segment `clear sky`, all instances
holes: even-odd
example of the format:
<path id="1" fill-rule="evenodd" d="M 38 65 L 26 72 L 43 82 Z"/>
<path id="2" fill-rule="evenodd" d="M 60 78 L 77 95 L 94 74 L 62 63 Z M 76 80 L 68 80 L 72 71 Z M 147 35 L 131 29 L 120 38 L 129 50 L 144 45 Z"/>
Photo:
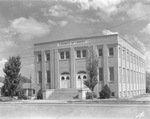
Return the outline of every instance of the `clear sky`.
<path id="1" fill-rule="evenodd" d="M 150 8 L 150 0 L 13 0 L 9 1 L 5 0 L 0 2 L 0 76 L 4 75 L 2 70 L 5 63 L 10 56 L 20 55 L 21 57 L 22 65 L 21 74 L 29 78 L 31 74 L 34 79 L 34 70 L 33 47 L 34 43 L 51 41 L 54 40 L 62 40 L 67 38 L 71 38 L 92 35 L 100 35 L 118 33 L 136 47 L 144 52 L 146 57 L 146 67 L 147 71 L 150 71 Z"/>

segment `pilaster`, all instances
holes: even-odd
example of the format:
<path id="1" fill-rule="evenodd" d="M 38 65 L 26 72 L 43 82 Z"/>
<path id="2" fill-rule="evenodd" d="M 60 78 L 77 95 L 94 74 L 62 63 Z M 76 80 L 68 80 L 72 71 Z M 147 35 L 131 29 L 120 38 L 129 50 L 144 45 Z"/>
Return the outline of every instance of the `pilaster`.
<path id="1" fill-rule="evenodd" d="M 50 70 L 51 78 L 50 76 L 51 82 L 51 89 L 54 89 L 55 86 L 54 81 L 55 81 L 54 74 L 54 68 L 55 70 L 54 63 L 54 50 L 52 48 L 50 51 Z"/>
<path id="2" fill-rule="evenodd" d="M 58 49 L 56 49 L 54 50 L 55 54 L 54 52 L 55 57 L 54 55 L 54 59 L 55 63 L 54 61 L 55 66 L 54 64 L 55 70 L 55 78 L 53 79 L 55 79 L 54 83 L 55 87 L 54 86 L 55 89 L 60 88 L 60 81 L 59 68 L 59 58 Z"/>
<path id="3" fill-rule="evenodd" d="M 108 49 L 107 45 L 103 45 L 103 63 L 104 67 L 103 65 L 104 70 L 103 74 L 104 72 L 103 76 L 104 74 L 104 85 L 107 85 L 105 84 L 109 85 L 108 80 Z"/>
<path id="4" fill-rule="evenodd" d="M 46 81 L 45 74 L 46 72 L 45 69 L 46 71 L 45 67 L 46 69 L 45 64 L 45 51 L 42 51 L 42 89 L 43 99 L 46 99 Z"/>
<path id="5" fill-rule="evenodd" d="M 71 54 L 70 61 L 70 72 L 71 70 L 70 74 L 71 78 L 70 79 L 70 84 L 71 88 L 76 88 L 76 77 L 75 73 L 76 75 L 75 70 L 75 51 L 73 47 L 71 47 L 70 54 Z"/>

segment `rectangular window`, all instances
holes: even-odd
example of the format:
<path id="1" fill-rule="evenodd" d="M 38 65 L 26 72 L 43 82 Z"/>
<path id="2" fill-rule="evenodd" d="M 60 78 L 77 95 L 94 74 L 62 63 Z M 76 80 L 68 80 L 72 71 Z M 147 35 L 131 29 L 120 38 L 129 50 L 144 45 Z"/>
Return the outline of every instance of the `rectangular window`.
<path id="1" fill-rule="evenodd" d="M 50 83 L 50 71 L 47 71 L 47 83 Z"/>
<path id="2" fill-rule="evenodd" d="M 127 52 L 127 61 L 129 61 L 129 52 Z"/>
<path id="3" fill-rule="evenodd" d="M 125 68 L 123 68 L 122 76 L 123 82 L 124 84 L 125 80 Z"/>
<path id="4" fill-rule="evenodd" d="M 60 52 L 60 59 L 65 59 L 64 52 Z"/>
<path id="5" fill-rule="evenodd" d="M 113 56 L 114 55 L 113 48 L 109 48 L 109 56 Z"/>
<path id="6" fill-rule="evenodd" d="M 133 58 L 131 53 L 130 58 L 131 63 L 133 63 Z"/>
<path id="7" fill-rule="evenodd" d="M 38 71 L 38 83 L 42 83 L 42 71 Z"/>
<path id="8" fill-rule="evenodd" d="M 103 50 L 101 49 L 98 50 L 99 56 L 103 56 Z"/>
<path id="9" fill-rule="evenodd" d="M 37 61 L 40 62 L 42 61 L 42 57 L 41 54 L 38 54 Z"/>
<path id="10" fill-rule="evenodd" d="M 110 81 L 114 81 L 114 67 L 109 67 L 109 71 Z"/>
<path id="11" fill-rule="evenodd" d="M 123 50 L 123 58 L 125 61 L 126 57 L 125 50 Z"/>
<path id="12" fill-rule="evenodd" d="M 82 50 L 82 57 L 86 57 L 86 50 Z"/>
<path id="13" fill-rule="evenodd" d="M 50 61 L 50 54 L 48 53 L 46 53 L 46 61 Z"/>
<path id="14" fill-rule="evenodd" d="M 103 68 L 99 68 L 99 81 L 103 81 Z"/>
<path id="15" fill-rule="evenodd" d="M 81 58 L 81 50 L 77 50 L 76 52 L 77 54 L 77 58 Z"/>
<path id="16" fill-rule="evenodd" d="M 68 50 L 66 53 L 66 59 L 69 59 L 70 58 L 70 54 Z"/>
<path id="17" fill-rule="evenodd" d="M 122 51 L 120 46 L 119 48 L 119 58 L 123 57 L 122 56 Z"/>

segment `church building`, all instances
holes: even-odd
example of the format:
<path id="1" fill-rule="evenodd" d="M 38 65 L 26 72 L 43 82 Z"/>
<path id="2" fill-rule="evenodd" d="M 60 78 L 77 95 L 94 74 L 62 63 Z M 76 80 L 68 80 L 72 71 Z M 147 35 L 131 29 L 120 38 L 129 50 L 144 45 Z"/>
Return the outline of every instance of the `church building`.
<path id="1" fill-rule="evenodd" d="M 69 88 L 79 89 L 84 88 L 83 81 L 87 79 L 86 66 L 86 57 L 89 46 L 93 46 L 96 50 L 97 55 L 98 59 L 98 83 L 96 87 L 96 91 L 100 92 L 106 83 L 110 88 L 112 92 L 111 96 L 113 97 L 122 98 L 126 97 L 139 95 L 145 93 L 146 91 L 145 65 L 145 58 L 144 54 L 128 42 L 118 34 L 113 34 L 111 35 L 93 36 L 69 39 L 38 43 L 34 44 L 34 54 L 36 89 L 36 94 L 40 89 L 42 90 L 43 98 L 46 99 L 48 94 L 48 90 L 60 89 Z"/>

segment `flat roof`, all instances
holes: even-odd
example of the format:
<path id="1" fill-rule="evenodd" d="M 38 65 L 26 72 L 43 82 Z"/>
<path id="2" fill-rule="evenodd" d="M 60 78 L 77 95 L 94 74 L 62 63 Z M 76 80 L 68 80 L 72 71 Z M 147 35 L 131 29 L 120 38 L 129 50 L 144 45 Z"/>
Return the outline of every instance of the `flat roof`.
<path id="1" fill-rule="evenodd" d="M 47 42 L 35 43 L 34 46 L 42 45 L 43 44 L 47 44 L 61 42 L 65 42 L 75 40 L 80 40 L 92 38 L 105 37 L 118 36 L 121 38 L 130 45 L 141 53 L 144 54 L 143 52 L 138 49 L 138 48 L 133 45 L 120 35 L 121 34 L 115 33 L 117 34 L 103 35 L 90 36 L 82 37 L 69 38 L 67 39 L 55 40 Z"/>

